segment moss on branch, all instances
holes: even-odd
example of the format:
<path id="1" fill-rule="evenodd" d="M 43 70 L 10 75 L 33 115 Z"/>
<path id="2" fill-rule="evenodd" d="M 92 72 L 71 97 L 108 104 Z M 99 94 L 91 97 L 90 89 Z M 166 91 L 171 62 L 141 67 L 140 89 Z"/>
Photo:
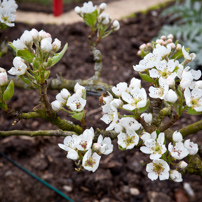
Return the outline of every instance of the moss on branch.
<path id="1" fill-rule="evenodd" d="M 0 131 L 0 136 L 5 136 L 3 137 L 10 136 L 28 136 L 32 137 L 39 136 L 67 136 L 78 135 L 74 132 L 59 130 L 46 130 L 30 131 L 14 130 L 11 131 Z"/>

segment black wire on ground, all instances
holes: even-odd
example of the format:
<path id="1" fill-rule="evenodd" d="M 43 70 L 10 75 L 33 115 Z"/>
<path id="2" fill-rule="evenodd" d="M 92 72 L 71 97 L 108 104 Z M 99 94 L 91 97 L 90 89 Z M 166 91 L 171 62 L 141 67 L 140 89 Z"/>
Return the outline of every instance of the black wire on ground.
<path id="1" fill-rule="evenodd" d="M 13 160 L 11 159 L 5 154 L 0 151 L 0 155 L 1 155 L 10 162 L 17 167 L 23 171 L 37 180 L 46 186 L 54 191 L 61 196 L 67 200 L 71 202 L 75 202 L 72 199 L 67 196 L 62 192 L 57 189 L 45 181 L 43 180 L 39 177 L 27 170 L 23 167 L 18 164 Z"/>

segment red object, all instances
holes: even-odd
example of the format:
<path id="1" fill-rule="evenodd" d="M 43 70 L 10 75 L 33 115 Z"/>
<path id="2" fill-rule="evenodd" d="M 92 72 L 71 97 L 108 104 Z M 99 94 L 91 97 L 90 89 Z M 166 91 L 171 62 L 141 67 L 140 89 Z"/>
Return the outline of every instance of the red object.
<path id="1" fill-rule="evenodd" d="M 53 10 L 54 16 L 60 16 L 63 12 L 63 0 L 53 0 Z"/>

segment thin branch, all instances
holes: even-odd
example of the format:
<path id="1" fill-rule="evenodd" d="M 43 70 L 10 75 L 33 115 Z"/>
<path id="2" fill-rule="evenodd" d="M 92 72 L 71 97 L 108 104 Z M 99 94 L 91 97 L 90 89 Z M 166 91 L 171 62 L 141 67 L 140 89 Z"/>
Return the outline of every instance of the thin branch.
<path id="1" fill-rule="evenodd" d="M 3 137 L 10 136 L 28 136 L 32 137 L 39 136 L 67 136 L 78 135 L 75 132 L 59 130 L 46 130 L 30 131 L 14 130 L 10 131 L 0 131 L 0 136 L 5 136 Z"/>
<path id="2" fill-rule="evenodd" d="M 73 91 L 75 86 L 77 82 L 81 85 L 85 87 L 87 91 L 96 92 L 94 93 L 102 94 L 102 93 L 107 91 L 111 92 L 111 90 L 112 86 L 103 82 L 94 80 L 69 80 L 65 79 L 61 76 L 56 77 L 58 78 L 48 80 L 48 89 L 53 90 L 61 90 L 64 88 L 66 88 L 68 90 Z M 13 80 L 16 87 L 22 88 L 30 90 L 35 88 L 26 84 L 17 77 L 13 77 L 9 79 L 11 79 Z"/>

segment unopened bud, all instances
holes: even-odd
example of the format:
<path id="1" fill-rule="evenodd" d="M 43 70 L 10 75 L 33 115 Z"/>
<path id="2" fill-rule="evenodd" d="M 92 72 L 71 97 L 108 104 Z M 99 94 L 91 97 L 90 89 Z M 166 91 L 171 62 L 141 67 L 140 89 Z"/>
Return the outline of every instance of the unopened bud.
<path id="1" fill-rule="evenodd" d="M 50 41 L 45 38 L 41 40 L 41 49 L 44 51 L 48 52 L 52 50 L 52 45 Z"/>
<path id="2" fill-rule="evenodd" d="M 177 48 L 176 46 L 177 51 L 181 50 L 182 48 L 181 44 L 177 44 Z"/>
<path id="3" fill-rule="evenodd" d="M 146 48 L 146 44 L 142 44 L 139 48 L 140 50 L 144 50 Z"/>
<path id="4" fill-rule="evenodd" d="M 173 35 L 171 34 L 170 34 L 166 37 L 169 39 L 173 39 Z"/>
<path id="5" fill-rule="evenodd" d="M 78 6 L 76 6 L 74 10 L 75 10 L 75 11 L 78 15 L 81 14 L 81 8 Z"/>
<path id="6" fill-rule="evenodd" d="M 4 85 L 8 83 L 8 78 L 6 70 L 0 67 L 0 86 Z"/>
<path id="7" fill-rule="evenodd" d="M 120 24 L 118 20 L 115 20 L 113 23 L 112 28 L 116 31 L 120 29 Z"/>
<path id="8" fill-rule="evenodd" d="M 162 36 L 161 37 L 162 40 L 166 40 L 166 36 L 164 35 Z"/>
<path id="9" fill-rule="evenodd" d="M 183 169 L 187 167 L 188 164 L 184 161 L 180 161 L 178 165 L 179 167 Z"/>
<path id="10" fill-rule="evenodd" d="M 106 3 L 101 3 L 100 6 L 100 8 L 102 11 L 106 9 Z"/>

